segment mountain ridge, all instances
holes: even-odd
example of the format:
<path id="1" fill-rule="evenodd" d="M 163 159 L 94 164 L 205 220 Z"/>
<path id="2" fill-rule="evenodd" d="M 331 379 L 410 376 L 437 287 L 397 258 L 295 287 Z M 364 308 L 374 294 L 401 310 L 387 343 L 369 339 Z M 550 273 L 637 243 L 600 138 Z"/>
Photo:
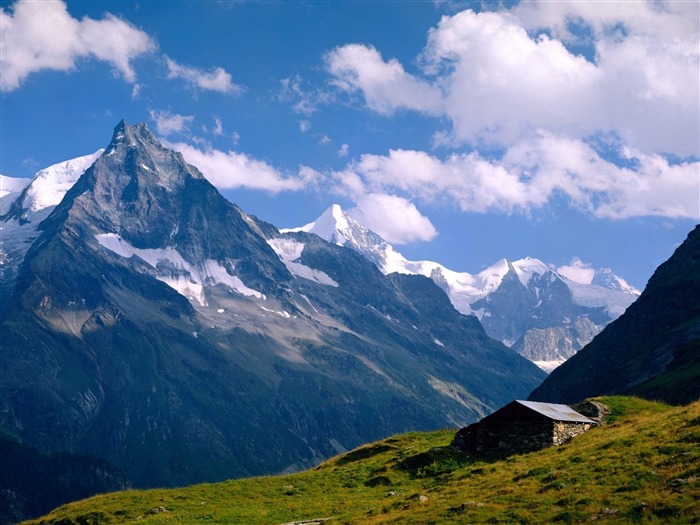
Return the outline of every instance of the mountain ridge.
<path id="1" fill-rule="evenodd" d="M 335 204 L 325 210 L 318 219 L 301 227 L 282 230 L 287 232 L 304 231 L 316 234 L 330 242 L 350 247 L 378 266 L 384 274 L 397 273 L 423 275 L 430 278 L 447 293 L 456 309 L 462 313 L 476 315 L 490 336 L 502 341 L 546 370 L 553 368 L 575 353 L 610 321 L 620 315 L 640 293 L 607 268 L 595 271 L 587 284 L 577 282 L 557 272 L 540 260 L 528 257 L 514 261 L 502 259 L 479 273 L 455 272 L 434 261 L 409 261 L 381 237 L 352 218 L 339 205 Z M 549 342 L 539 352 L 534 340 Z M 548 293 L 549 301 L 543 300 Z"/>

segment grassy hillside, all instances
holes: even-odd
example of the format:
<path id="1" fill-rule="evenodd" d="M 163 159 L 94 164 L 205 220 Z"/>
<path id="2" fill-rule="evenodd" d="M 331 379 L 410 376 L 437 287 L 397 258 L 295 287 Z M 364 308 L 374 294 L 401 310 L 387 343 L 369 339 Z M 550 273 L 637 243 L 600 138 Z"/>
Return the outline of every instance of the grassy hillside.
<path id="1" fill-rule="evenodd" d="M 116 523 L 165 524 L 275 524 L 329 517 L 328 524 L 385 523 L 415 524 L 440 523 L 576 523 L 581 522 L 700 523 L 700 401 L 684 407 L 674 407 L 627 397 L 601 398 L 612 410 L 607 424 L 573 439 L 567 445 L 524 455 L 488 460 L 463 456 L 447 446 L 455 433 L 451 431 L 406 434 L 381 441 L 329 460 L 313 470 L 293 475 L 246 479 L 167 490 L 129 491 L 104 495 L 60 507 L 47 516 L 27 523 L 64 525 Z"/>

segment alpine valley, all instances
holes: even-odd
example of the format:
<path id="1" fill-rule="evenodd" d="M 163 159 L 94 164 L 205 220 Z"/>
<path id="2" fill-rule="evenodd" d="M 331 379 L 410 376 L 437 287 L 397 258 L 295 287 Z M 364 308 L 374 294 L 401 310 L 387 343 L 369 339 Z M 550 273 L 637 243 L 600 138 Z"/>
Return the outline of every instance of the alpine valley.
<path id="1" fill-rule="evenodd" d="M 487 334 L 476 317 L 460 314 L 434 280 L 404 272 L 387 274 L 354 250 L 303 231 L 286 233 L 244 212 L 220 195 L 195 167 L 187 165 L 180 154 L 163 147 L 143 124 L 133 126 L 120 122 L 105 150 L 42 170 L 28 185 L 7 186 L 3 177 L 0 283 L 0 424 L 4 433 L 44 453 L 59 451 L 93 456 L 116 467 L 133 487 L 171 486 L 301 469 L 356 446 L 404 431 L 460 426 L 476 420 L 513 399 L 526 397 L 546 376 L 539 368 Z"/>

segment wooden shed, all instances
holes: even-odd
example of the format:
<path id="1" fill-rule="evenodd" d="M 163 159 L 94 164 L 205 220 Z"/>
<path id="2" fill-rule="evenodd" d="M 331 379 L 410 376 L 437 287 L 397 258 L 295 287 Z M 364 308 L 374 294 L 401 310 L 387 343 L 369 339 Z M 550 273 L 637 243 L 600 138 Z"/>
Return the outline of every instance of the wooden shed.
<path id="1" fill-rule="evenodd" d="M 515 400 L 478 422 L 463 428 L 458 431 L 453 441 L 453 445 L 467 452 L 481 454 L 522 453 L 541 449 L 549 446 L 563 444 L 573 437 L 586 431 L 596 424 L 594 421 L 578 413 L 567 405 Z"/>

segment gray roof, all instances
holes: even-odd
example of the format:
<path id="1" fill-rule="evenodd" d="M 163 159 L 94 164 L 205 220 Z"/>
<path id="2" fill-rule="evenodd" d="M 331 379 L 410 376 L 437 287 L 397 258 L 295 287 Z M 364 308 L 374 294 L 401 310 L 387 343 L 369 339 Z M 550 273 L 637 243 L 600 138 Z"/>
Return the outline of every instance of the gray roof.
<path id="1" fill-rule="evenodd" d="M 538 402 L 519 400 L 514 401 L 553 420 L 560 421 L 578 422 L 587 423 L 595 423 L 594 421 L 582 415 L 566 405 L 562 404 L 557 404 Z"/>

